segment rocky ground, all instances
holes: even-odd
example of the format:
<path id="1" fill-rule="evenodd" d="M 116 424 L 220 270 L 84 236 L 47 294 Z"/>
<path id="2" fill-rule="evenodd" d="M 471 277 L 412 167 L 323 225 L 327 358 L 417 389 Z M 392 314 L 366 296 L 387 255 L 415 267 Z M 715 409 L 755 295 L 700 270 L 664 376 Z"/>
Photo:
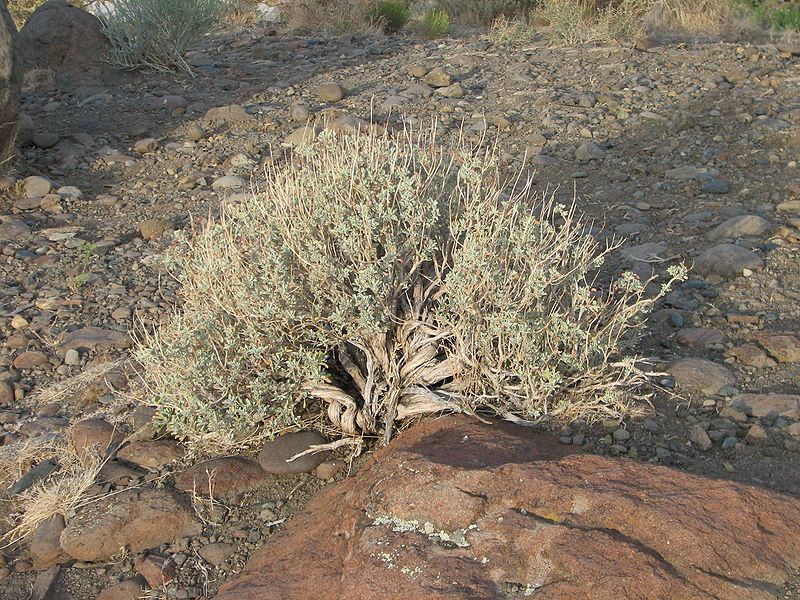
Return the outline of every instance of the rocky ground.
<path id="1" fill-rule="evenodd" d="M 571 427 L 553 433 L 561 442 L 593 452 L 672 466 L 712 479 L 732 479 L 794 495 L 800 494 L 800 175 L 800 55 L 790 47 L 713 42 L 674 43 L 647 47 L 555 47 L 543 39 L 524 46 L 499 46 L 480 31 L 428 42 L 410 36 L 325 38 L 309 34 L 285 34 L 266 28 L 217 32 L 189 57 L 197 76 L 191 79 L 148 73 L 100 86 L 85 82 L 66 91 L 29 90 L 22 102 L 32 128 L 0 196 L 0 315 L 0 443 L 7 445 L 90 418 L 104 419 L 81 424 L 86 440 L 107 440 L 116 435 L 104 422 L 136 437 L 109 465 L 98 493 L 139 487 L 92 506 L 102 517 L 79 516 L 41 531 L 37 547 L 7 547 L 0 566 L 0 595 L 9 600 L 28 598 L 39 567 L 70 557 L 56 575 L 53 598 L 89 598 L 120 581 L 128 582 L 103 598 L 138 597 L 137 573 L 168 598 L 212 598 L 222 584 L 320 488 L 347 475 L 349 465 L 329 459 L 314 473 L 269 476 L 256 462 L 207 465 L 181 474 L 191 461 L 173 441 L 153 441 L 144 410 L 135 411 L 125 392 L 125 360 L 130 345 L 129 330 L 162 322 L 177 297 L 177 287 L 159 260 L 178 231 L 214 213 L 222 202 L 242 202 L 263 177 L 263 165 L 286 160 L 292 144 L 324 127 L 347 131 L 370 119 L 391 127 L 436 123 L 442 134 L 497 141 L 509 165 L 534 171 L 537 185 L 595 218 L 595 235 L 625 238 L 611 268 L 650 277 L 681 261 L 692 267 L 691 279 L 672 292 L 651 319 L 641 350 L 662 373 L 652 415 L 636 421 Z M 54 395 L 52 386 L 83 374 L 97 375 Z M 214 501 L 203 500 L 209 470 L 219 475 Z M 267 469 L 285 449 L 268 447 L 258 459 Z M 159 524 L 157 532 L 136 529 L 142 521 Z M 136 540 L 114 537 L 120 531 L 136 531 Z M 789 588 L 775 592 L 778 597 L 800 597 Z M 132 551 L 121 556 L 115 551 L 126 544 Z"/>

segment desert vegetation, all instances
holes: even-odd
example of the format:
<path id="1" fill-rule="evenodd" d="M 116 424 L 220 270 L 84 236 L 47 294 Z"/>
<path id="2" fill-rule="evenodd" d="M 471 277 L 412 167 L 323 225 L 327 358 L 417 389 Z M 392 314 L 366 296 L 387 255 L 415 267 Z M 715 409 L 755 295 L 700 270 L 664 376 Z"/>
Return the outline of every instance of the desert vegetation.
<path id="1" fill-rule="evenodd" d="M 303 417 L 323 413 L 338 434 L 390 436 L 401 420 L 446 410 L 473 413 L 482 410 L 520 420 L 620 417 L 631 412 L 644 377 L 629 352 L 643 313 L 655 299 L 644 299 L 644 284 L 628 273 L 609 286 L 596 287 L 595 276 L 609 250 L 585 232 L 588 225 L 574 210 L 535 193 L 529 178 L 504 178 L 495 151 L 466 147 L 438 148 L 433 137 L 373 135 L 341 138 L 325 133 L 319 142 L 301 148 L 302 166 L 268 173 L 268 188 L 250 201 L 227 210 L 220 220 L 193 232 L 173 254 L 173 267 L 182 284 L 183 305 L 166 327 L 147 336 L 136 355 L 161 422 L 171 434 L 190 443 L 229 448 L 250 444 L 299 424 Z"/>
<path id="2" fill-rule="evenodd" d="M 356 2 L 322 2 L 318 0 L 301 0 L 287 7 L 295 23 L 306 27 L 338 30 L 366 29 L 376 24 L 375 15 L 385 11 L 384 22 L 391 23 L 386 31 L 398 31 L 409 21 L 428 21 L 433 9 L 462 24 L 491 26 L 514 23 L 517 30 L 527 30 L 529 39 L 535 32 L 548 32 L 567 43 L 608 42 L 631 40 L 646 33 L 666 32 L 716 35 L 759 28 L 791 32 L 800 29 L 800 9 L 796 3 L 768 0 L 561 0 L 449 0 L 372 2 L 368 0 Z"/>
<path id="3" fill-rule="evenodd" d="M 123 68 L 149 68 L 161 71 L 179 69 L 191 74 L 191 69 L 184 59 L 185 52 L 216 24 L 225 12 L 226 5 L 223 0 L 114 0 L 114 11 L 101 17 L 105 33 L 111 42 L 111 61 Z"/>
<path id="4" fill-rule="evenodd" d="M 361 548 L 370 567 L 364 580 L 380 589 L 388 578 L 440 592 L 444 575 L 419 557 L 461 557 L 449 579 L 491 586 L 465 589 L 464 596 L 576 595 L 576 581 L 595 594 L 604 580 L 616 597 L 660 597 L 686 582 L 725 598 L 794 597 L 796 505 L 775 493 L 800 494 L 799 267 L 797 3 L 748 0 L 117 0 L 75 8 L 56 0 L 28 19 L 39 0 L 11 1 L 20 42 L 5 16 L 4 61 L 8 123 L 20 132 L 0 183 L 0 598 L 28 600 L 34 587 L 59 598 L 239 599 L 257 596 L 246 579 L 263 572 L 266 594 L 382 597 L 331 574 L 318 549 Z M 709 524 L 721 532 L 713 547 L 734 549 L 738 560 L 703 562 Z M 287 526 L 306 536 L 291 554 L 273 545 Z M 547 552 L 549 566 L 532 581 L 525 549 Z M 281 567 L 265 568 L 254 553 L 264 545 Z M 251 559 L 240 593 L 227 591 Z M 370 532 L 341 539 L 342 524 Z M 284 592 L 287 582 L 309 586 L 310 593 Z M 627 537 L 609 540 L 598 525 Z"/>

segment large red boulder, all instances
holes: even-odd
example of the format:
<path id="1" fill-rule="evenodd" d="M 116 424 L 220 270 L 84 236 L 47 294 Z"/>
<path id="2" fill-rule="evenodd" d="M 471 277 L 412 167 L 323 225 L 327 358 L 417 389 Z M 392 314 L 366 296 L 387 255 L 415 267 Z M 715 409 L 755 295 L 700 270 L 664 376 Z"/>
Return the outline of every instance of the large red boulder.
<path id="1" fill-rule="evenodd" d="M 706 479 L 659 466 L 574 452 L 543 435 L 505 424 L 486 425 L 466 417 L 453 416 L 425 422 L 400 436 L 354 477 L 324 491 L 277 536 L 255 554 L 242 574 L 224 586 L 217 600 L 317 599 L 374 598 L 383 600 L 520 598 L 555 599 L 698 599 L 753 600 L 775 598 L 800 564 L 800 499 L 730 481 Z"/>

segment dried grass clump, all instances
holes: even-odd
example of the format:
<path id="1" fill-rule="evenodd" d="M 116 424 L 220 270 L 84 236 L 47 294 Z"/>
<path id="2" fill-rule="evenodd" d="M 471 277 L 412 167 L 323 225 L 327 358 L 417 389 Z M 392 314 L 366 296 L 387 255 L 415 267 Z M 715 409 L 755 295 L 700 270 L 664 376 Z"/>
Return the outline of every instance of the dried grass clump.
<path id="1" fill-rule="evenodd" d="M 260 25 L 263 21 L 263 17 L 258 7 L 260 0 L 225 0 L 225 5 L 223 14 L 221 19 L 224 24 L 239 27 L 250 27 Z"/>
<path id="2" fill-rule="evenodd" d="M 447 13 L 454 19 L 471 23 L 477 23 L 489 25 L 501 17 L 511 18 L 516 17 L 526 18 L 537 3 L 537 0 L 435 0 L 436 7 Z"/>
<path id="3" fill-rule="evenodd" d="M 375 35 L 383 33 L 383 27 L 373 19 L 374 0 L 294 0 L 284 6 L 289 28 L 293 30 L 303 28 L 318 31 L 324 31 L 331 34 L 360 33 Z"/>
<path id="4" fill-rule="evenodd" d="M 63 434 L 58 433 L 20 440 L 14 444 L 0 447 L 0 470 L 4 475 L 2 482 L 4 486 L 21 478 L 29 469 L 47 458 L 57 465 L 56 470 L 49 476 L 13 498 L 13 527 L 0 538 L 1 542 L 10 545 L 30 536 L 40 524 L 57 515 L 62 515 L 67 521 L 77 509 L 102 497 L 93 495 L 92 490 L 104 462 L 97 454 L 88 453 L 78 456 L 73 447 L 69 433 Z"/>
<path id="5" fill-rule="evenodd" d="M 534 31 L 530 25 L 523 20 L 516 18 L 510 18 L 502 16 L 494 20 L 487 34 L 489 39 L 494 43 L 500 46 L 516 46 L 525 44 L 531 42 L 534 35 Z"/>
<path id="6" fill-rule="evenodd" d="M 657 0 L 617 0 L 613 1 L 593 0 L 541 0 L 539 15 L 548 21 L 554 34 L 569 44 L 575 44 L 591 42 L 600 42 L 604 43 L 633 40 L 644 33 L 646 20 L 657 5 Z"/>
<path id="7" fill-rule="evenodd" d="M 444 411 L 476 412 L 482 409 L 530 421 L 549 415 L 566 419 L 620 417 L 636 409 L 637 387 L 645 378 L 624 351 L 636 338 L 642 315 L 655 300 L 643 298 L 643 285 L 629 273 L 600 292 L 593 278 L 610 249 L 585 233 L 586 223 L 571 210 L 533 192 L 531 179 L 505 179 L 499 171 L 497 149 L 479 150 L 460 144 L 447 149 L 437 146 L 433 135 L 395 138 L 379 134 L 345 137 L 323 134 L 318 142 L 300 149 L 301 166 L 267 172 L 267 191 L 238 206 L 228 208 L 220 220 L 184 239 L 171 258 L 181 281 L 184 304 L 167 326 L 147 337 L 135 352 L 159 419 L 175 437 L 201 445 L 208 439 L 231 449 L 291 427 L 303 415 L 324 413 L 338 432 L 350 436 L 382 434 L 387 440 L 402 419 Z"/>
<path id="8" fill-rule="evenodd" d="M 9 12 L 13 19 L 18 30 L 22 28 L 25 23 L 32 13 L 48 0 L 8 0 L 6 4 Z M 77 7 L 86 8 L 91 0 L 70 0 L 70 4 Z"/>
<path id="9" fill-rule="evenodd" d="M 539 10 L 539 15 L 547 20 L 553 33 L 567 43 L 572 44 L 584 43 L 590 40 L 591 34 L 590 20 L 591 16 L 591 8 L 586 0 L 542 0 Z"/>
<path id="10" fill-rule="evenodd" d="M 205 34 L 217 24 L 227 8 L 226 0 L 114 0 L 114 10 L 100 15 L 105 33 L 111 43 L 110 60 L 121 68 L 130 69 L 148 68 L 159 71 L 192 73 L 191 68 L 184 58 L 185 53 Z"/>

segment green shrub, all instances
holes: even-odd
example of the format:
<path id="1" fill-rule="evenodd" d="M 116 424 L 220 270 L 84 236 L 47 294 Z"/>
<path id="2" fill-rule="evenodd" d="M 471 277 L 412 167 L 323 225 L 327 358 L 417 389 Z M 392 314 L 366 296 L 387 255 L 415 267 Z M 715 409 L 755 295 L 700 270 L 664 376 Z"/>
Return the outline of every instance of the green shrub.
<path id="1" fill-rule="evenodd" d="M 610 250 L 586 233 L 586 223 L 571 210 L 533 193 L 530 180 L 503 177 L 498 168 L 498 152 L 455 146 L 445 152 L 431 135 L 394 137 L 376 134 L 340 137 L 325 132 L 315 144 L 298 148 L 301 159 L 295 166 L 268 172 L 265 192 L 226 210 L 220 220 L 184 238 L 170 260 L 182 284 L 183 305 L 166 326 L 145 338 L 136 353 L 159 422 L 173 435 L 205 450 L 232 450 L 295 426 L 301 419 L 325 417 L 339 434 L 390 436 L 401 421 L 433 412 L 487 410 L 510 418 L 535 419 L 548 415 L 561 419 L 619 417 L 636 409 L 637 387 L 645 378 L 627 352 L 653 299 L 644 299 L 643 284 L 628 273 L 599 292 L 595 274 Z"/>
<path id="2" fill-rule="evenodd" d="M 423 21 L 423 31 L 425 36 L 432 38 L 442 37 L 448 34 L 450 30 L 450 18 L 448 13 L 436 8 L 431 7 L 425 14 Z"/>
<path id="3" fill-rule="evenodd" d="M 800 31 L 800 4 L 785 2 L 760 3 L 756 8 L 756 15 L 760 22 L 779 31 Z"/>
<path id="4" fill-rule="evenodd" d="M 225 0 L 115 0 L 113 14 L 102 16 L 104 30 L 112 45 L 110 55 L 113 62 L 124 69 L 149 68 L 161 71 L 182 71 L 191 73 L 191 69 L 184 59 L 184 53 L 218 22 L 226 7 Z"/>
<path id="5" fill-rule="evenodd" d="M 404 27 L 408 22 L 411 16 L 411 10 L 405 2 L 397 0 L 382 0 L 376 3 L 372 11 L 372 21 L 380 25 L 386 33 L 395 33 Z"/>

